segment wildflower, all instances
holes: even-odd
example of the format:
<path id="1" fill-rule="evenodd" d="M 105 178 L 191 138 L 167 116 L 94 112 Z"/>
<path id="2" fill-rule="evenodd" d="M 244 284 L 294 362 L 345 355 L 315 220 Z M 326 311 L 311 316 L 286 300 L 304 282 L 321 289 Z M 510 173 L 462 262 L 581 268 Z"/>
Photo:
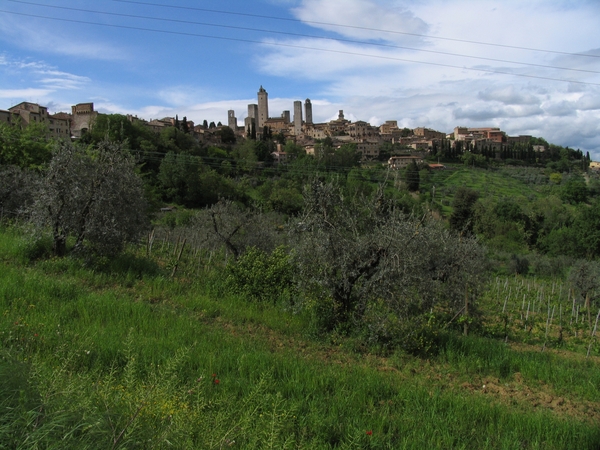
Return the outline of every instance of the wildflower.
<path id="1" fill-rule="evenodd" d="M 220 380 L 216 378 L 213 380 L 214 384 L 219 384 L 220 382 Z"/>
<path id="2" fill-rule="evenodd" d="M 214 372 L 212 375 L 213 380 L 215 377 L 216 379 L 216 375 Z"/>
<path id="3" fill-rule="evenodd" d="M 368 430 L 366 431 L 366 435 L 372 436 L 371 435 L 373 434 L 372 430 Z"/>
<path id="4" fill-rule="evenodd" d="M 38 337 L 38 333 L 34 333 L 34 337 Z"/>

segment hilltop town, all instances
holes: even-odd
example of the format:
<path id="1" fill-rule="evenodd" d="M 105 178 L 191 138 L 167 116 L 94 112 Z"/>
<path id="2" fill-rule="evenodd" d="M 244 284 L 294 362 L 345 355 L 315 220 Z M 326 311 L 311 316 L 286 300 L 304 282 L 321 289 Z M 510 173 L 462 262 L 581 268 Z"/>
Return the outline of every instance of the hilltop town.
<path id="1" fill-rule="evenodd" d="M 337 118 L 328 122 L 313 123 L 313 107 L 310 99 L 293 102 L 293 116 L 289 110 L 282 111 L 279 116 L 270 116 L 268 94 L 262 85 L 257 94 L 257 103 L 248 105 L 247 115 L 244 120 L 244 126 L 240 126 L 234 110 L 227 111 L 227 125 L 205 123 L 198 125 L 184 117 L 181 122 L 178 117 L 147 120 L 131 115 L 127 115 L 128 120 L 141 123 L 158 132 L 166 127 L 181 126 L 202 143 L 219 143 L 223 128 L 229 128 L 237 138 L 260 138 L 267 133 L 280 136 L 284 142 L 291 141 L 303 147 L 310 154 L 315 152 L 315 142 L 330 138 L 334 147 L 352 142 L 363 160 L 374 160 L 379 158 L 382 145 L 387 143 L 401 147 L 404 151 L 414 152 L 413 158 L 449 146 L 462 149 L 485 148 L 487 152 L 499 155 L 502 150 L 515 144 L 530 144 L 532 135 L 509 136 L 497 127 L 473 128 L 458 126 L 450 133 L 423 127 L 411 129 L 398 127 L 398 120 L 389 120 L 377 127 L 361 120 L 353 122 L 345 118 L 344 111 L 340 110 Z M 72 106 L 71 113 L 61 112 L 50 114 L 47 107 L 35 103 L 23 102 L 4 110 L 0 110 L 0 122 L 15 124 L 19 122 L 25 126 L 32 123 L 42 123 L 47 125 L 50 134 L 55 137 L 77 139 L 94 126 L 94 122 L 100 113 L 94 109 L 94 103 L 80 103 Z M 286 159 L 280 147 L 274 155 L 276 160 Z M 539 153 L 545 150 L 544 145 L 536 145 L 532 150 Z"/>

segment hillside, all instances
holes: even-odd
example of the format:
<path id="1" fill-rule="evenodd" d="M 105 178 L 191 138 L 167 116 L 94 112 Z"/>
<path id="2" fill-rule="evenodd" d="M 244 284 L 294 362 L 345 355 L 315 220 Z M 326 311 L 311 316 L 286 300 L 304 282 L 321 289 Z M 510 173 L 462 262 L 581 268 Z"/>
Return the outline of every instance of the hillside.
<path id="1" fill-rule="evenodd" d="M 600 442 L 600 363 L 598 343 L 593 343 L 590 358 L 585 353 L 590 342 L 584 323 L 575 339 L 573 322 L 567 331 L 567 299 L 558 284 L 540 284 L 531 279 L 499 278 L 491 280 L 479 306 L 484 320 L 478 336 L 463 337 L 451 326 L 441 332 L 443 344 L 436 354 L 417 358 L 401 351 L 385 353 L 370 350 L 352 338 L 330 335 L 325 339 L 316 337 L 306 316 L 280 304 L 249 302 L 225 289 L 218 265 L 199 265 L 192 251 L 184 253 L 176 277 L 170 278 L 174 248 L 165 245 L 150 258 L 133 249 L 113 261 L 97 261 L 85 268 L 77 258 L 29 260 L 35 252 L 20 233 L 4 227 L 0 240 L 0 299 L 3 313 L 0 323 L 2 343 L 0 440 L 6 448 L 47 448 L 59 444 L 63 448 L 511 448 L 544 449 L 597 448 Z M 529 330 L 520 331 L 521 295 L 528 291 Z M 546 303 L 561 307 L 560 329 L 556 311 L 549 329 L 546 325 Z"/>

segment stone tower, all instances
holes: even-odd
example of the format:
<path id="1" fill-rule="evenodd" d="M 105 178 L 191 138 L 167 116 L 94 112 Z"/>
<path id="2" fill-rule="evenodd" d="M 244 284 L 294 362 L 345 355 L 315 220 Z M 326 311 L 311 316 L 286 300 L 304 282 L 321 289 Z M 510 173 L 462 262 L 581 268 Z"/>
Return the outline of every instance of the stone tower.
<path id="1" fill-rule="evenodd" d="M 228 113 L 228 125 L 234 132 L 237 131 L 237 117 L 236 119 L 234 110 L 229 110 Z"/>
<path id="2" fill-rule="evenodd" d="M 245 118 L 244 123 L 245 130 L 248 135 L 250 135 L 253 127 L 255 132 L 257 131 L 258 104 L 248 104 L 248 116 Z"/>
<path id="3" fill-rule="evenodd" d="M 302 129 L 302 102 L 300 101 L 295 101 L 294 104 L 294 114 L 293 118 L 294 128 L 294 135 L 298 137 L 301 133 Z"/>
<path id="4" fill-rule="evenodd" d="M 312 125 L 313 123 L 312 109 L 312 105 L 310 99 L 306 99 L 305 104 L 305 120 L 306 124 Z"/>
<path id="5" fill-rule="evenodd" d="M 261 86 L 258 92 L 258 115 L 257 126 L 258 130 L 257 131 L 261 132 L 265 124 L 269 117 L 268 108 L 268 94 L 265 89 Z"/>

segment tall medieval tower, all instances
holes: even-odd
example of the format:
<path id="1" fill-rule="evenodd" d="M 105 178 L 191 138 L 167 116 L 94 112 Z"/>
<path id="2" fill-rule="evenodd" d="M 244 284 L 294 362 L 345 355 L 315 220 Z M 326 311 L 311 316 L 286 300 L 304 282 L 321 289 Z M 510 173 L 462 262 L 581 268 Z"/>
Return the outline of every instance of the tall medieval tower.
<path id="1" fill-rule="evenodd" d="M 257 126 L 258 130 L 257 131 L 261 132 L 265 124 L 269 117 L 268 110 L 268 94 L 265 89 L 261 86 L 258 92 L 258 120 Z"/>
<path id="2" fill-rule="evenodd" d="M 300 101 L 295 101 L 294 104 L 294 114 L 293 118 L 294 130 L 294 135 L 298 137 L 301 133 L 302 129 L 302 102 Z"/>
<path id="3" fill-rule="evenodd" d="M 312 126 L 313 122 L 312 109 L 312 105 L 310 99 L 306 99 L 305 104 L 305 123 Z"/>
<path id="4" fill-rule="evenodd" d="M 234 110 L 229 110 L 228 113 L 228 125 L 234 132 L 237 131 L 237 117 L 236 119 Z"/>

